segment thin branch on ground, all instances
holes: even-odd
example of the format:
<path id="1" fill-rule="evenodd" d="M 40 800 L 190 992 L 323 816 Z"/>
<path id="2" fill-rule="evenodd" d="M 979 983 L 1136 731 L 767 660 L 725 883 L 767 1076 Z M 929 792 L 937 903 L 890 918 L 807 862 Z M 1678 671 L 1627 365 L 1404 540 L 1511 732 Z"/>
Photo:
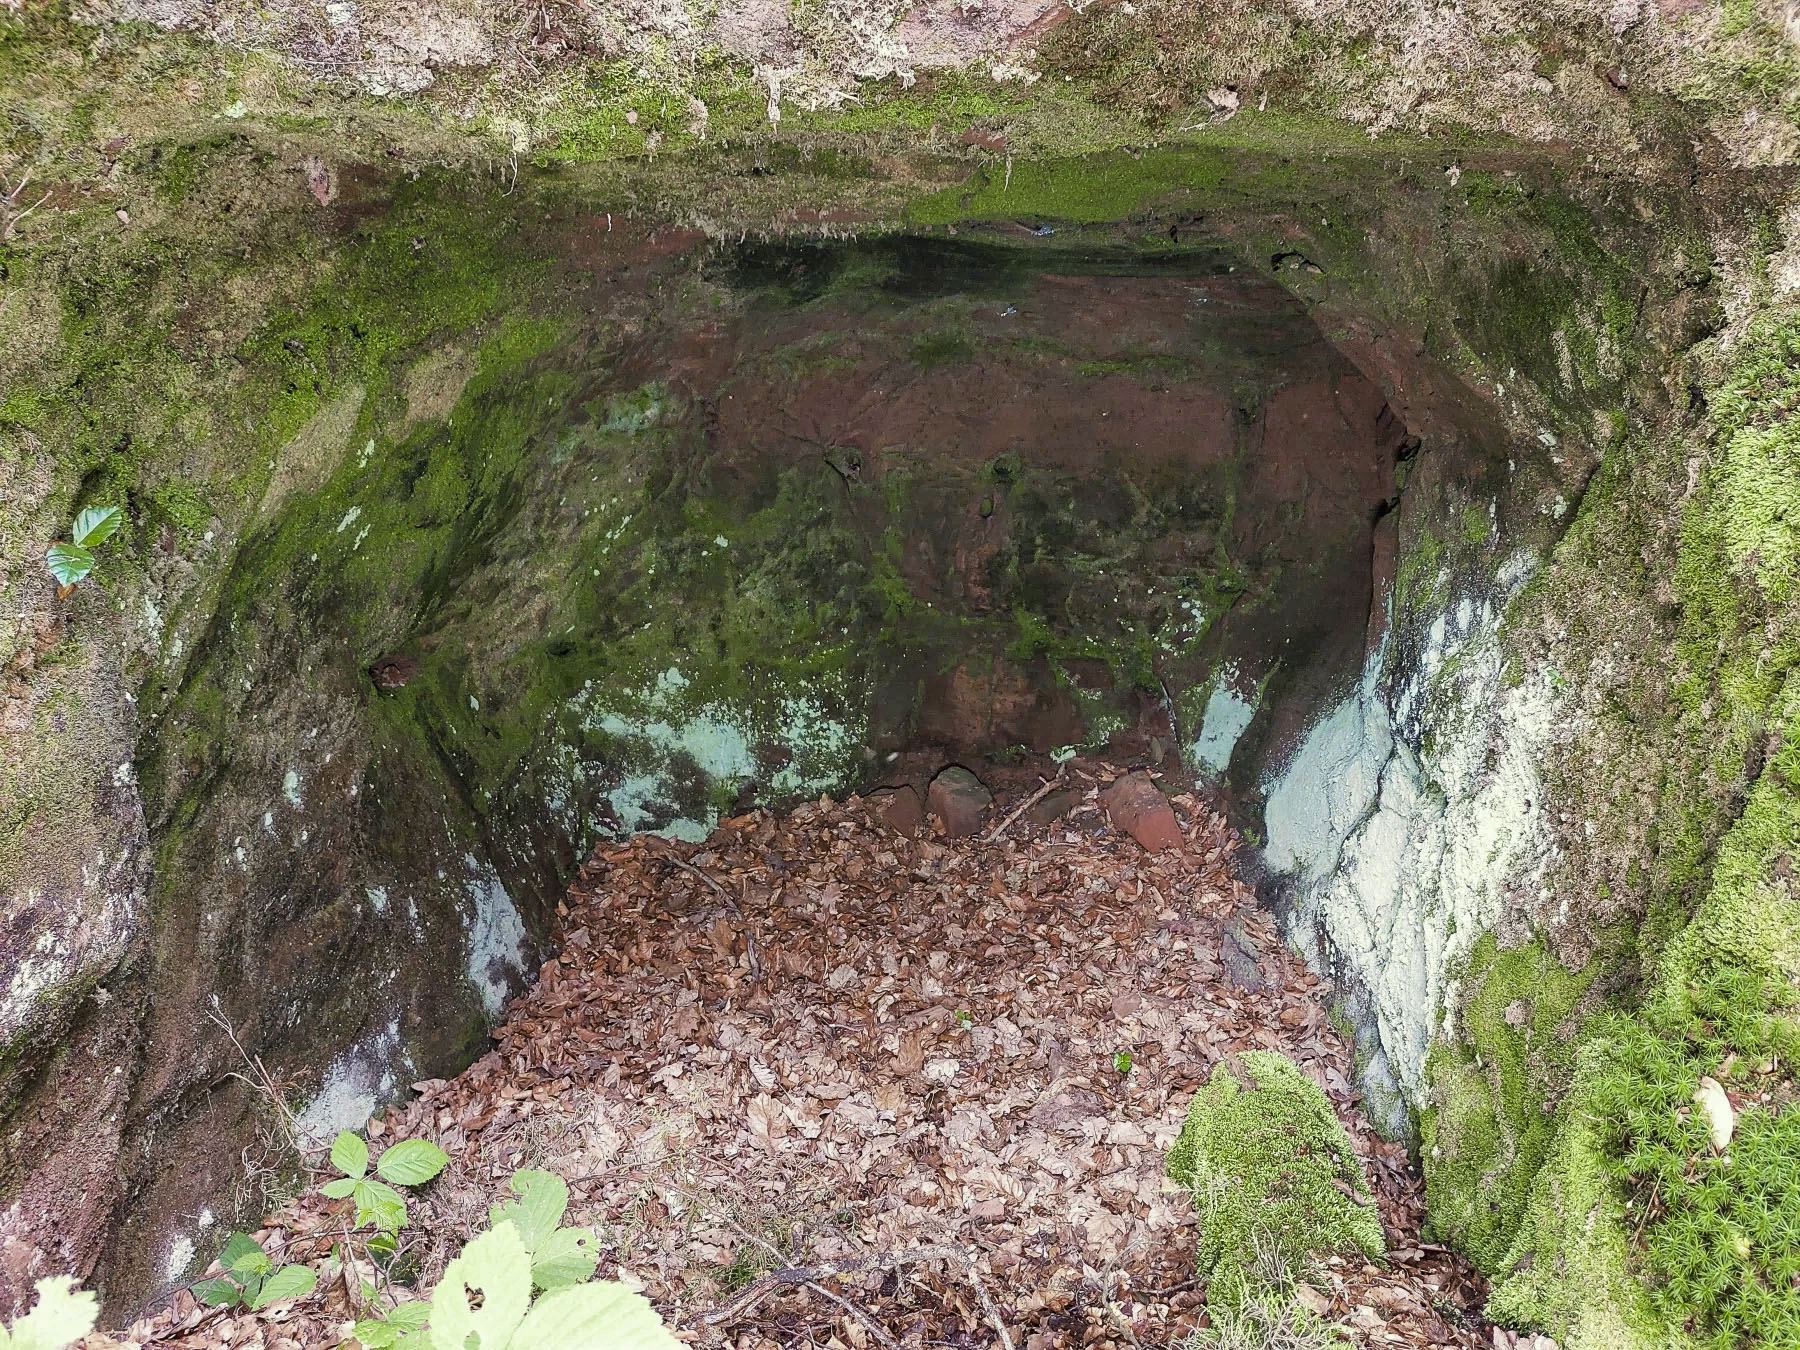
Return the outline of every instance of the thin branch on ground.
<path id="1" fill-rule="evenodd" d="M 816 1281 L 808 1281 L 805 1287 L 820 1294 L 843 1309 L 857 1320 L 884 1346 L 895 1347 L 898 1343 L 874 1318 L 868 1311 Z"/>
<path id="2" fill-rule="evenodd" d="M 745 1314 L 771 1292 L 782 1287 L 811 1285 L 821 1280 L 876 1270 L 887 1270 L 906 1265 L 942 1261 L 972 1262 L 968 1249 L 959 1245 L 947 1244 L 876 1253 L 857 1259 L 825 1262 L 812 1267 L 788 1267 L 771 1272 L 721 1308 L 702 1315 L 700 1320 L 707 1325 L 721 1325 Z M 1009 1338 L 1006 1343 L 1007 1350 L 1012 1350 Z"/>
<path id="3" fill-rule="evenodd" d="M 1114 1278 L 1118 1271 L 1109 1269 L 1100 1283 L 1102 1308 L 1109 1322 L 1135 1347 L 1142 1350 L 1142 1346 L 1130 1319 L 1125 1313 L 1113 1300 L 1111 1290 Z"/>
<path id="4" fill-rule="evenodd" d="M 1046 780 L 1040 788 L 1022 802 L 987 835 L 983 842 L 987 844 L 992 844 L 1031 807 L 1048 795 L 1054 788 L 1066 781 L 1066 767 L 1053 778 Z"/>
<path id="5" fill-rule="evenodd" d="M 980 1274 L 974 1253 L 965 1250 L 965 1259 L 970 1280 L 985 1313 L 996 1331 L 1003 1350 L 1015 1350 L 1012 1338 Z"/>
<path id="6" fill-rule="evenodd" d="M 736 910 L 738 905 L 721 884 L 700 869 L 672 854 L 662 854 L 663 860 L 671 863 L 679 869 L 696 877 L 710 887 Z"/>

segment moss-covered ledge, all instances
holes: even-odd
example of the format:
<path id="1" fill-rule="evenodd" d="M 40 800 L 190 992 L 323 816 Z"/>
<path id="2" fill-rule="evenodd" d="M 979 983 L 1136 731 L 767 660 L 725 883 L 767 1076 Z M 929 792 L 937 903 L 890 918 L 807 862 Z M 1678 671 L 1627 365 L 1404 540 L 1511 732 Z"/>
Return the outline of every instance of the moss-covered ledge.
<path id="1" fill-rule="evenodd" d="M 1672 392 L 1686 395 L 1686 419 L 1636 450 L 1633 495 L 1617 476 L 1601 482 L 1563 556 L 1568 580 L 1631 549 L 1644 574 L 1627 635 L 1660 658 L 1608 676 L 1621 702 L 1593 744 L 1611 765 L 1657 765 L 1655 783 L 1588 794 L 1587 848 L 1572 856 L 1590 934 L 1548 965 L 1540 948 L 1478 954 L 1434 1073 L 1436 1107 L 1426 1126 L 1435 1222 L 1495 1276 L 1494 1314 L 1577 1346 L 1781 1343 L 1800 1325 L 1791 1289 L 1800 1190 L 1788 1113 L 1799 990 L 1791 864 L 1796 841 L 1791 528 L 1788 524 L 1797 352 L 1792 311 L 1769 304 L 1768 243 L 1739 256 L 1743 320 L 1677 366 Z M 1713 1150 L 1695 1094 L 1703 1076 L 1722 1082 L 1737 1108 L 1737 1135 L 1723 1155 Z M 1594 680 L 1593 662 L 1570 666 L 1572 679 Z"/>

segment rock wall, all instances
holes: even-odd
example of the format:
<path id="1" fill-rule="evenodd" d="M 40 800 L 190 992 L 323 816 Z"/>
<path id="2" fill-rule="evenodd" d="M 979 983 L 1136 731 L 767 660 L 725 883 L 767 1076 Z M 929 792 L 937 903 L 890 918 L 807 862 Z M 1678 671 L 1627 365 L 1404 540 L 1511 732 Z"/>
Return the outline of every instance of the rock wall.
<path id="1" fill-rule="evenodd" d="M 1193 244 L 1146 260 L 1113 237 L 1070 247 L 921 240 L 780 250 L 703 250 L 555 198 L 544 230 L 519 231 L 500 196 L 441 200 L 445 180 L 399 187 L 345 177 L 331 206 L 263 221 L 292 248 L 218 264 L 164 234 L 32 263 L 11 321 L 39 349 L 8 397 L 8 444 L 45 465 L 42 496 L 17 515 L 17 586 L 47 638 L 11 668 L 22 706 L 5 888 L 20 928 L 63 915 L 55 832 L 96 839 L 80 938 L 12 953 L 22 1013 L 12 1091 L 29 1146 L 12 1153 L 14 1275 L 93 1264 L 118 1302 L 181 1277 L 235 1212 L 261 1203 L 240 1169 L 246 1143 L 279 1168 L 286 1122 L 238 1073 L 252 1056 L 289 1086 L 301 1144 L 365 1117 L 374 1103 L 478 1054 L 485 1024 L 530 965 L 561 880 L 598 835 L 647 828 L 696 834 L 739 805 L 867 784 L 903 749 L 975 754 L 1156 737 L 1173 754 L 1224 670 L 1252 673 L 1272 708 L 1358 652 L 1371 588 L 1367 520 L 1386 498 L 1404 426 L 1287 293 L 1217 249 Z M 95 501 L 123 501 L 129 525 L 68 605 L 29 566 L 69 511 Z M 89 298 L 106 265 L 149 280 L 123 308 Z M 67 726 L 100 762 L 72 786 L 50 730 Z M 48 1146 L 78 1109 L 104 1121 L 87 1151 Z M 95 1038 L 121 1073 L 94 1076 L 63 1057 Z M 50 1246 L 36 1194 L 73 1208 Z M 40 315 L 71 316 L 45 343 Z"/>
<path id="2" fill-rule="evenodd" d="M 227 5 L 131 11 L 216 46 L 50 11 L 6 30 L 0 79 L 31 114 L 8 127 L 0 289 L 1 887 L 7 902 L 3 1269 L 11 1281 L 101 1260 L 117 1308 L 201 1256 L 267 1108 L 233 1080 L 238 1041 L 300 1087 L 302 1127 L 324 1131 L 408 1079 L 465 1061 L 532 951 L 555 880 L 597 830 L 698 829 L 749 791 L 798 792 L 867 778 L 901 745 L 1034 746 L 1131 730 L 1182 746 L 1260 814 L 1290 933 L 1342 981 L 1373 1101 L 1396 1131 L 1419 1130 L 1438 1228 L 1501 1279 L 1497 1306 L 1579 1345 L 1668 1345 L 1735 1312 L 1669 1303 L 1658 1244 L 1624 1245 L 1627 1142 L 1592 1125 L 1652 1100 L 1642 1029 L 1695 1045 L 1689 1077 L 1769 1040 L 1753 1026 L 1713 1039 L 1718 1007 L 1682 991 L 1729 976 L 1744 1006 L 1774 1017 L 1799 974 L 1779 937 L 1789 916 L 1787 389 L 1794 230 L 1779 166 L 1789 161 L 1795 65 L 1777 5 L 1317 6 L 1109 7 L 970 34 L 930 77 L 857 104 L 820 34 L 754 29 L 745 52 L 791 41 L 794 66 L 703 61 L 650 78 L 630 60 L 643 25 L 623 14 L 596 56 L 561 32 L 529 88 L 474 14 L 453 43 L 395 35 L 434 12 L 373 7 L 335 34 Z M 1205 353 L 1045 330 L 1035 350 L 1002 341 L 1023 296 L 1066 327 L 1129 287 L 1090 258 L 1052 295 L 962 255 L 972 221 L 1010 248 L 1220 249 L 1291 294 L 1279 324 L 1311 354 L 1259 385 L 1254 331 L 1219 321 Z M 1094 419 L 1030 430 L 1058 448 L 1033 478 L 968 425 L 974 459 L 870 436 L 857 394 L 906 387 L 917 425 L 941 400 L 1040 399 L 1051 372 L 1097 413 L 1183 404 L 1177 472 L 1145 489 Z M 34 561 L 82 504 L 128 507 L 99 576 L 59 605 Z M 706 238 L 898 228 L 934 232 L 928 258 L 881 247 L 733 253 L 725 271 L 684 258 Z M 939 24 L 887 11 L 859 29 L 897 72 Z M 1285 453 L 1313 416 L 1361 425 L 1345 464 Z M 315 76 L 392 67 L 421 97 L 373 103 Z M 1106 320 L 1122 331 L 1172 295 L 1145 285 Z M 716 444 L 746 445 L 791 402 L 807 414 L 735 460 Z M 49 176 L 44 203 L 13 193 L 15 163 Z M 1216 315 L 1247 292 L 1186 281 Z M 327 36 L 350 66 L 308 67 Z"/>

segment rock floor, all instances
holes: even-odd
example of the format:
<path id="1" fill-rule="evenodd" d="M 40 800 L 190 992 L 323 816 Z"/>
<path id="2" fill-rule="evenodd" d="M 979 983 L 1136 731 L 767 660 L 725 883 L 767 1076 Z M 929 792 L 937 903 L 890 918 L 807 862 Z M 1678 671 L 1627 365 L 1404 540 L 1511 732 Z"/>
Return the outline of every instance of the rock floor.
<path id="1" fill-rule="evenodd" d="M 1221 815 L 1189 793 L 1171 798 L 1185 847 L 1153 855 L 1110 823 L 1099 796 L 1116 769 L 1078 762 L 1047 805 L 1069 814 L 954 841 L 896 834 L 876 803 L 854 799 L 734 818 L 698 847 L 646 836 L 601 848 L 582 869 L 561 910 L 559 952 L 495 1034 L 496 1048 L 456 1079 L 419 1083 L 417 1100 L 371 1124 L 372 1136 L 434 1138 L 454 1163 L 414 1206 L 409 1246 L 428 1285 L 520 1167 L 551 1168 L 571 1183 L 571 1221 L 595 1227 L 606 1249 L 599 1274 L 638 1286 L 689 1342 L 745 1350 L 887 1346 L 1137 1347 L 1176 1344 L 1206 1319 L 1188 1199 L 1163 1182 L 1163 1156 L 1211 1065 L 1235 1050 L 1266 1047 L 1290 1055 L 1331 1095 L 1365 1162 L 1389 1237 L 1389 1265 L 1334 1260 L 1303 1297 L 1357 1346 L 1496 1345 L 1477 1314 L 1486 1291 L 1466 1264 L 1419 1238 L 1424 1192 L 1403 1148 L 1381 1141 L 1356 1109 L 1351 1047 L 1329 1023 L 1329 990 L 1288 951 L 1234 868 L 1242 844 Z M 298 1305 L 238 1316 L 196 1306 L 187 1294 L 122 1338 L 91 1337 L 89 1346 L 305 1347 L 338 1345 L 353 1315 L 345 1279 L 326 1278 Z M 261 1235 L 296 1259 L 316 1251 L 323 1277 L 326 1238 L 343 1218 L 313 1190 L 292 1204 Z M 1026 795 L 1022 789 L 989 815 L 996 823 Z"/>

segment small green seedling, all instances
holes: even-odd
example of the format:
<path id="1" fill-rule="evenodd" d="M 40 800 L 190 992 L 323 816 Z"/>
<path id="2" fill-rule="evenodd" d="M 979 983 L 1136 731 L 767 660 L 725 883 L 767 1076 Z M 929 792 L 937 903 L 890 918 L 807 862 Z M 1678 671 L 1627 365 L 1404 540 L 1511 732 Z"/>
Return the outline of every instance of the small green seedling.
<path id="1" fill-rule="evenodd" d="M 1129 1050 L 1119 1050 L 1113 1057 L 1113 1064 L 1118 1073 L 1122 1075 L 1129 1075 L 1133 1067 L 1133 1056 Z"/>
<path id="2" fill-rule="evenodd" d="M 403 1302 L 384 1315 L 357 1321 L 351 1335 L 367 1350 L 458 1350 L 477 1345 L 486 1350 L 679 1350 L 680 1343 L 670 1335 L 647 1300 L 618 1283 L 592 1280 L 598 1258 L 598 1239 L 591 1229 L 560 1226 L 569 1201 L 566 1183 L 553 1173 L 523 1169 L 512 1176 L 511 1187 L 518 1198 L 490 1208 L 490 1230 L 473 1240 L 447 1268 L 430 1302 Z"/>
<path id="3" fill-rule="evenodd" d="M 314 1272 L 306 1265 L 278 1265 L 256 1239 L 244 1233 L 232 1233 L 217 1261 L 225 1272 L 223 1276 L 203 1281 L 193 1287 L 193 1292 L 203 1303 L 220 1307 L 245 1306 L 257 1310 L 280 1300 L 302 1296 L 312 1291 L 316 1282 Z"/>
<path id="4" fill-rule="evenodd" d="M 58 598 L 66 598 L 78 584 L 92 573 L 97 560 L 92 550 L 116 532 L 122 523 L 122 512 L 118 506 L 91 507 L 82 511 L 72 525 L 72 543 L 56 542 L 48 551 L 47 564 L 58 585 Z"/>
<path id="5" fill-rule="evenodd" d="M 959 1026 L 964 1030 L 971 1029 L 974 1025 L 975 1020 L 972 1014 L 967 1011 L 958 1011 L 955 1015 L 955 1019 Z"/>
<path id="6" fill-rule="evenodd" d="M 66 1275 L 38 1280 L 35 1285 L 37 1296 L 36 1305 L 9 1328 L 0 1327 L 0 1350 L 59 1350 L 92 1332 L 97 1320 L 98 1306 L 95 1293 L 74 1290 L 74 1280 Z"/>
<path id="7" fill-rule="evenodd" d="M 403 1140 L 387 1148 L 374 1165 L 380 1180 L 368 1176 L 370 1157 L 367 1143 L 353 1132 L 341 1131 L 334 1142 L 330 1161 L 344 1176 L 327 1183 L 320 1190 L 330 1199 L 352 1198 L 356 1208 L 356 1226 L 372 1226 L 382 1233 L 395 1233 L 408 1224 L 405 1199 L 393 1186 L 418 1186 L 436 1177 L 448 1162 L 448 1155 L 430 1141 L 419 1139 Z"/>

